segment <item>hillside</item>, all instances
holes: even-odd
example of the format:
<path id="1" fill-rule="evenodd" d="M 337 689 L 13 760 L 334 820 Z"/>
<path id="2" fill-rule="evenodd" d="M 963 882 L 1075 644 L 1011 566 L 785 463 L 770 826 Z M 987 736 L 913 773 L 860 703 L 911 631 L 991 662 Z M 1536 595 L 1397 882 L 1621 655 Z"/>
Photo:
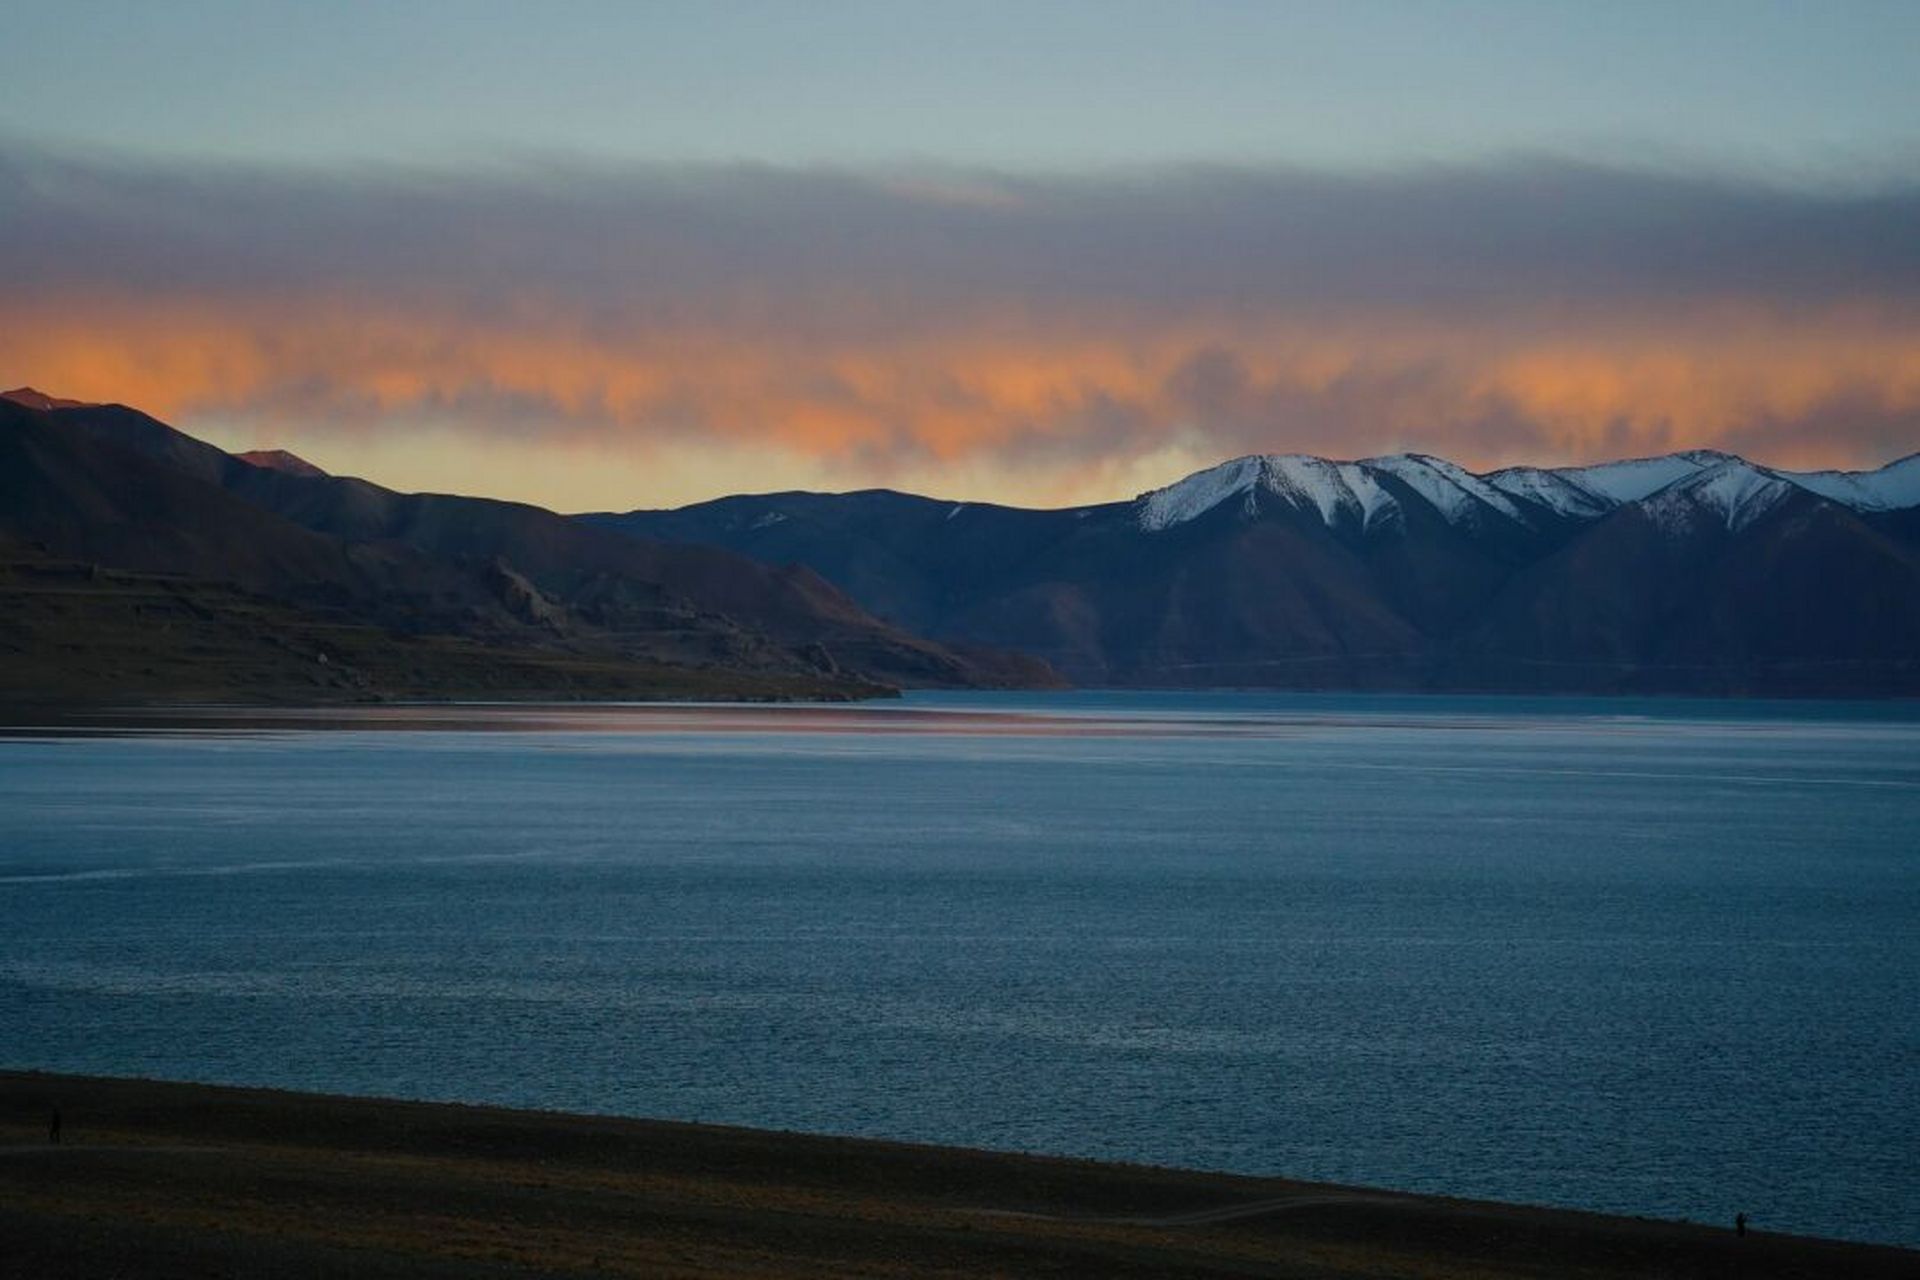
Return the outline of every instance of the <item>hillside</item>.
<path id="1" fill-rule="evenodd" d="M 511 699 L 594 700 L 722 699 L 842 699 L 874 696 L 884 689 L 818 674 L 752 673 L 721 668 L 694 669 L 601 655 L 485 644 L 456 637 L 394 633 L 337 615 L 304 611 L 221 583 L 103 568 L 93 563 L 61 560 L 13 543 L 0 544 L 0 717 L 35 720 L 83 705 L 173 702 L 317 704 L 379 700 Z"/>
<path id="2" fill-rule="evenodd" d="M 1425 454 L 1342 462 L 1286 454 L 1236 459 L 1130 501 L 1051 511 L 946 502 L 889 492 L 737 496 L 676 510 L 581 516 L 599 527 L 809 565 L 876 614 L 943 641 L 1013 648 L 1043 658 L 1080 684 L 1866 696 L 1920 692 L 1920 455 L 1869 473 L 1785 473 L 1707 450 L 1572 469 L 1515 468 L 1481 475 Z"/>
<path id="3" fill-rule="evenodd" d="M 414 649 L 447 666 L 422 667 L 419 678 L 368 680 L 367 696 L 401 696 L 411 690 L 562 692 L 590 688 L 717 694 L 737 675 L 741 696 L 766 696 L 775 689 L 853 696 L 893 686 L 1003 684 L 1052 679 L 1040 665 L 988 652 L 957 652 L 880 622 L 805 568 L 775 569 L 726 551 L 644 544 L 521 504 L 439 495 L 407 495 L 276 459 L 277 466 L 236 458 L 124 406 L 73 405 L 25 390 L 0 397 L 0 535 L 22 563 L 38 558 L 196 584 L 204 608 L 223 608 L 242 597 L 306 619 L 300 626 L 351 627 L 392 638 L 437 638 L 505 654 L 486 679 L 445 645 Z M 55 625 L 43 617 L 37 630 L 15 625 L 11 685 L 34 684 L 20 672 L 50 670 L 42 689 L 79 689 L 81 665 L 56 660 L 89 637 L 77 618 Z M 247 669 L 223 662 L 188 682 L 200 693 Z M 527 665 L 528 654 L 562 660 L 577 673 L 557 682 L 547 660 Z M 610 664 L 642 668 L 618 677 L 577 675 Z M 152 682 L 99 686 L 102 696 Z M 236 605 L 229 622 L 258 613 Z M 227 692 L 251 697 L 245 682 Z"/>
<path id="4" fill-rule="evenodd" d="M 1901 1249 L 1701 1226 L 1263 1178 L 697 1125 L 137 1081 L 0 1073 L 0 1251 L 12 1276 L 757 1276 L 1285 1276 L 1332 1280 L 1378 1276 L 1811 1279 L 1911 1277 L 1916 1255 Z M 60 1107 L 64 1141 L 46 1144 L 48 1114 Z"/>

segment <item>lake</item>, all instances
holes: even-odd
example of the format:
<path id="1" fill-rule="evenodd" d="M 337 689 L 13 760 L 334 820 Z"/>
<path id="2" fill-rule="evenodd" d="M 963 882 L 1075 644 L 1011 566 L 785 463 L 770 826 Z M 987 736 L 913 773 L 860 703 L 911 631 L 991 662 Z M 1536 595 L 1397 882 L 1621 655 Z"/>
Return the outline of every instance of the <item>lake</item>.
<path id="1" fill-rule="evenodd" d="M 0 732 L 0 1065 L 675 1118 L 1223 1169 L 1720 1223 L 1744 1209 L 1760 1227 L 1920 1246 L 1920 707 L 1874 705 L 1194 694 L 927 695 L 862 707 L 386 708 L 355 712 L 116 717 L 51 733 Z"/>

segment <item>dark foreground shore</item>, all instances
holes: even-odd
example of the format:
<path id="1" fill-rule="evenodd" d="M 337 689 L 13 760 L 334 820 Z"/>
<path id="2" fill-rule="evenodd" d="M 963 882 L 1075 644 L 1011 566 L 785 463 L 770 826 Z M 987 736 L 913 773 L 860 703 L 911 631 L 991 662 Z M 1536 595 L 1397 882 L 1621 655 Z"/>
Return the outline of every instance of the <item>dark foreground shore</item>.
<path id="1" fill-rule="evenodd" d="M 1308 1183 L 691 1125 L 30 1073 L 0 1073 L 0 1274 L 10 1277 L 413 1276 L 823 1276 L 1740 1277 L 1915 1277 L 1920 1253 L 1802 1238 L 1381 1192 Z M 49 1143 L 48 1123 L 57 1105 L 62 1141 Z"/>

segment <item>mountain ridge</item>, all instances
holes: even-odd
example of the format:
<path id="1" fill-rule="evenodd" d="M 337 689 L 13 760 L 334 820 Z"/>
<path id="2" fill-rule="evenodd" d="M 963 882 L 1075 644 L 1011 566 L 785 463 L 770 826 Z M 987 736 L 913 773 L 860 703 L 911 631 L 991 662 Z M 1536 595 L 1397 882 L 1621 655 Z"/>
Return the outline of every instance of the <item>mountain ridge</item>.
<path id="1" fill-rule="evenodd" d="M 978 645 L 949 650 L 880 621 L 802 565 L 776 568 L 718 549 L 652 544 L 596 529 L 531 505 L 449 495 L 401 494 L 361 480 L 240 459 L 124 405 L 75 405 L 46 409 L 0 397 L 0 543 L 18 550 L 27 579 L 40 580 L 39 559 L 54 557 L 138 575 L 163 575 L 232 589 L 275 606 L 257 611 L 239 595 L 199 595 L 291 629 L 350 624 L 393 636 L 442 636 L 501 650 L 492 657 L 423 644 L 408 651 L 449 670 L 415 675 L 395 653 L 369 640 L 395 693 L 430 687 L 445 697 L 471 676 L 488 680 L 564 678 L 564 688 L 634 689 L 655 696 L 674 685 L 712 697 L 734 684 L 754 697 L 782 687 L 829 696 L 869 696 L 907 685 L 961 686 L 1058 682 L 1039 663 Z M 81 651 L 87 637 L 58 627 L 52 622 L 17 641 L 32 658 L 48 645 Z M 378 696 L 380 689 L 342 685 L 338 691 Z M 629 663 L 631 678 L 611 669 Z"/>
<path id="2" fill-rule="evenodd" d="M 1429 504 L 1456 518 L 1481 506 L 1511 518 L 1525 518 L 1518 502 L 1560 513 L 1593 515 L 1648 497 L 1712 468 L 1737 468 L 1771 477 L 1857 509 L 1892 510 L 1920 504 L 1920 453 L 1910 454 L 1872 470 L 1799 472 L 1769 467 L 1726 452 L 1702 449 L 1562 467 L 1509 466 L 1477 474 L 1436 455 L 1413 452 L 1342 461 L 1298 453 L 1242 455 L 1136 496 L 1143 526 L 1156 531 L 1198 516 L 1230 498 L 1260 487 L 1278 496 L 1310 499 L 1331 525 L 1335 509 L 1359 509 L 1364 525 L 1393 512 L 1394 496 L 1379 485 L 1382 475 L 1408 482 Z M 1568 505 L 1567 490 L 1579 497 Z"/>
<path id="3" fill-rule="evenodd" d="M 1085 685 L 1878 696 L 1920 694 L 1920 452 L 1871 470 L 1793 472 L 1708 449 L 1563 467 L 1510 466 L 1479 473 L 1424 452 L 1339 461 L 1300 454 L 1245 454 L 1122 501 L 1044 510 L 885 491 L 735 495 L 668 511 L 562 515 L 524 503 L 395 490 L 328 474 L 279 449 L 232 455 L 124 405 L 82 405 L 25 389 L 0 396 L 0 537 L 28 557 L 21 582 L 45 573 L 30 558 L 49 554 L 138 574 L 182 575 L 399 634 L 459 636 L 466 642 L 793 678 L 933 686 L 1044 685 L 1062 676 Z"/>
<path id="4" fill-rule="evenodd" d="M 942 500 L 888 491 L 736 495 L 666 511 L 586 514 L 578 518 L 633 534 L 726 547 L 773 563 L 807 563 L 878 615 L 945 641 L 1002 645 L 1042 657 L 1081 684 L 1868 695 L 1920 691 L 1920 570 L 1920 454 L 1860 472 L 1790 472 L 1709 449 L 1559 468 L 1508 467 L 1478 474 L 1429 453 L 1344 461 L 1290 453 L 1236 457 L 1127 500 L 1044 510 Z M 1741 565 L 1792 564 L 1797 597 L 1783 603 Z"/>
<path id="5" fill-rule="evenodd" d="M 253 450 L 232 454 L 240 461 L 265 469 L 282 471 L 290 474 L 321 478 L 328 477 L 329 473 L 303 458 L 287 450 L 275 448 Z"/>

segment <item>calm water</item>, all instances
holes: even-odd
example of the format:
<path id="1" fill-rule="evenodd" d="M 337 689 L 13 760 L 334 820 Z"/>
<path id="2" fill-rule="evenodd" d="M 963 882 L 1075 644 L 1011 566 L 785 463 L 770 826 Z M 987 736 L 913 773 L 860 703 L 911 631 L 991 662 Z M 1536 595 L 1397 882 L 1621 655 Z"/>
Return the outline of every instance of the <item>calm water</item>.
<path id="1" fill-rule="evenodd" d="M 295 719 L 236 732 L 147 726 L 139 735 L 0 740 L 0 1064 L 669 1117 L 1200 1166 L 1722 1222 L 1743 1208 L 1763 1227 L 1920 1245 L 1920 713 L 1909 709 L 1499 700 L 1087 695 L 924 699 L 878 708 L 379 713 L 344 730 Z"/>

